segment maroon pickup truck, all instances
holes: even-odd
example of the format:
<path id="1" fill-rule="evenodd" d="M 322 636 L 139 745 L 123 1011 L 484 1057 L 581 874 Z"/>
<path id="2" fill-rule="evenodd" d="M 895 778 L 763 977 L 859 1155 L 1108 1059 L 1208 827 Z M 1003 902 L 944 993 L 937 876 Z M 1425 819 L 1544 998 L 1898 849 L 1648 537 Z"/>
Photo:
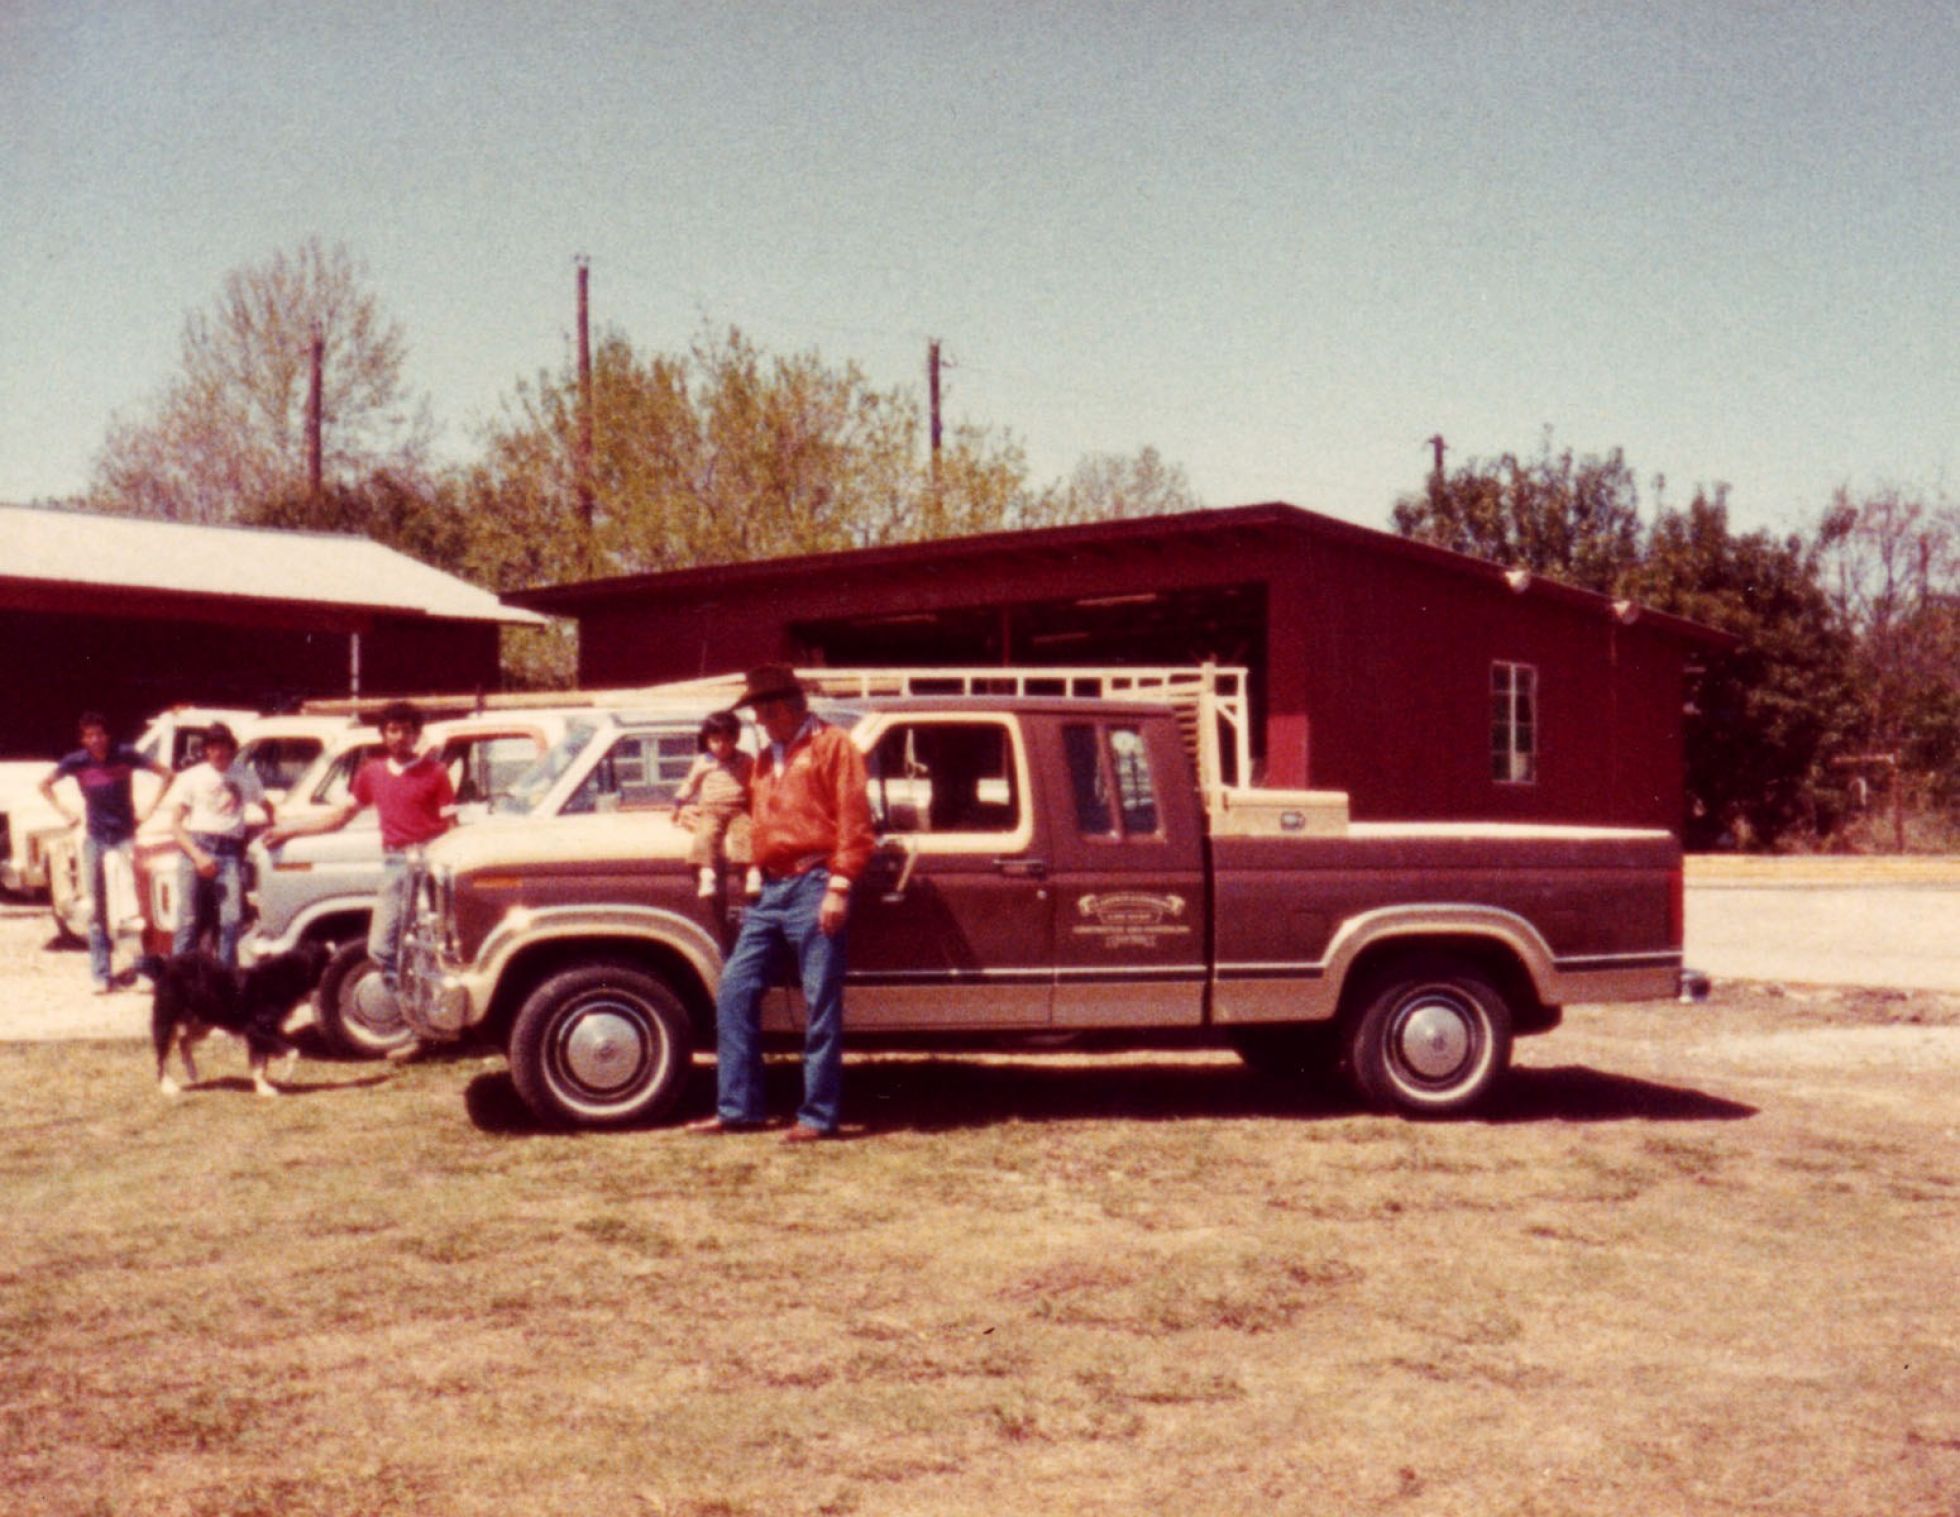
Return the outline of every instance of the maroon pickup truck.
<path id="1" fill-rule="evenodd" d="M 1505 1075 L 1515 1037 L 1555 1028 L 1565 1003 L 1673 997 L 1682 986 L 1680 849 L 1667 832 L 1490 824 L 1352 824 L 1340 794 L 1239 789 L 1200 781 L 1189 719 L 1167 704 L 1016 697 L 870 700 L 838 713 L 866 754 L 880 849 L 854 894 L 846 1020 L 852 1047 L 1022 1044 L 1043 1049 L 1227 1046 L 1264 1071 L 1341 1072 L 1370 1104 L 1415 1116 L 1471 1110 Z M 687 839 L 663 811 L 473 825 L 430 847 L 404 971 L 403 1013 L 427 1042 L 487 1035 L 506 1046 L 518 1092 L 541 1119 L 560 1125 L 609 1126 L 670 1116 L 684 1089 L 695 1048 L 711 1047 L 714 995 L 736 903 L 699 899 L 684 860 Z M 796 1034 L 802 1008 L 787 987 L 765 1009 L 765 1030 Z"/>

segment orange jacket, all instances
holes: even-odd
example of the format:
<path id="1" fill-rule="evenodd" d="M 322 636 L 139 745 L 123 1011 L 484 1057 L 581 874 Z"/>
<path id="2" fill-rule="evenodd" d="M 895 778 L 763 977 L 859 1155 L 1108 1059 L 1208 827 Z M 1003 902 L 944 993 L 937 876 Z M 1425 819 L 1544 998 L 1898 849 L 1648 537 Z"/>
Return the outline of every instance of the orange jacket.
<path id="1" fill-rule="evenodd" d="M 853 882 L 863 870 L 875 847 L 865 760 L 845 732 L 820 720 L 788 746 L 784 767 L 778 772 L 772 748 L 765 746 L 751 778 L 754 862 L 770 875 L 799 874 L 824 863 L 833 877 Z"/>

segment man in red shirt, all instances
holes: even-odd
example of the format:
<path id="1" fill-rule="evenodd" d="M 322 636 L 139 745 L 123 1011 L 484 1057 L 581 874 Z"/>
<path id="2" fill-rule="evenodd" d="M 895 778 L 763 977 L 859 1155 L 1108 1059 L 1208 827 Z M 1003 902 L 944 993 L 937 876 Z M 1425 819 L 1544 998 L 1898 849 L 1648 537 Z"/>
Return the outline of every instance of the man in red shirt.
<path id="1" fill-rule="evenodd" d="M 347 802 L 318 816 L 269 828 L 261 840 L 269 850 L 293 836 L 337 831 L 370 804 L 377 811 L 384 854 L 384 869 L 371 920 L 367 949 L 391 995 L 397 988 L 401 936 L 405 920 L 411 866 L 419 849 L 454 825 L 455 793 L 448 771 L 436 754 L 421 752 L 422 715 L 412 704 L 396 701 L 378 714 L 384 754 L 369 760 L 356 772 Z"/>
<path id="2" fill-rule="evenodd" d="M 834 1136 L 841 1108 L 843 997 L 851 887 L 871 857 L 875 844 L 864 759 L 846 733 L 813 715 L 794 671 L 779 663 L 752 670 L 736 706 L 752 706 L 769 742 L 756 764 L 751 781 L 752 852 L 764 879 L 761 897 L 751 905 L 721 978 L 717 1011 L 718 1113 L 689 1126 L 700 1133 L 759 1129 L 765 1120 L 759 1026 L 760 1003 L 782 955 L 795 954 L 807 1010 L 804 1052 L 804 1100 L 784 1141 L 798 1143 Z"/>

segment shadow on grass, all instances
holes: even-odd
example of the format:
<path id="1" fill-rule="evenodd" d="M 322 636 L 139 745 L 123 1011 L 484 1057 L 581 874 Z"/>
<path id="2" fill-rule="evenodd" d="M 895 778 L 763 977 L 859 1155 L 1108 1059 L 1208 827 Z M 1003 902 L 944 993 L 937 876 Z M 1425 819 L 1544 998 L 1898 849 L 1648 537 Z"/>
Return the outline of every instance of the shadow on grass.
<path id="1" fill-rule="evenodd" d="M 386 1083 L 386 1074 L 374 1074 L 360 1078 L 334 1081 L 296 1083 L 275 1075 L 272 1082 L 282 1097 L 302 1097 L 370 1087 Z M 222 1076 L 203 1080 L 186 1088 L 186 1093 L 227 1092 L 254 1093 L 255 1088 L 248 1076 Z"/>
<path id="2" fill-rule="evenodd" d="M 1580 1064 L 1514 1070 L 1481 1116 L 1494 1123 L 1558 1121 L 1572 1122 L 1657 1121 L 1729 1121 L 1747 1119 L 1760 1113 L 1758 1108 L 1693 1089 L 1603 1072 Z"/>
<path id="3" fill-rule="evenodd" d="M 1343 1089 L 1263 1077 L 1235 1063 L 1163 1056 L 1146 1063 L 958 1058 L 954 1056 L 898 1059 L 869 1056 L 847 1062 L 845 1139 L 895 1131 L 936 1132 L 998 1125 L 1010 1121 L 1147 1121 L 1261 1119 L 1320 1120 L 1367 1115 L 1366 1109 Z M 1729 1121 L 1755 1116 L 1758 1109 L 1700 1091 L 1573 1066 L 1516 1069 L 1490 1103 L 1470 1119 L 1499 1124 L 1540 1122 Z M 507 1071 L 479 1074 L 464 1091 L 471 1122 L 486 1132 L 515 1135 L 550 1131 L 525 1108 Z M 772 1059 L 765 1070 L 769 1108 L 776 1121 L 787 1123 L 801 1096 L 800 1066 L 794 1059 Z M 698 1062 L 673 1124 L 711 1112 L 715 1098 L 712 1063 Z"/>

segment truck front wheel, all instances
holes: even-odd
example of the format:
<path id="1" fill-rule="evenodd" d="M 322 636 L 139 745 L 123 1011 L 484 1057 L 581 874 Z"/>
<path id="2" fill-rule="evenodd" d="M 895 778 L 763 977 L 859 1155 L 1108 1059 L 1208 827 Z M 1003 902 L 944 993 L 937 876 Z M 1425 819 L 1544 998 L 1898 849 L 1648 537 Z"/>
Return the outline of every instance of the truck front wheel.
<path id="1" fill-rule="evenodd" d="M 674 992 L 654 976 L 624 965 L 596 965 L 563 971 L 543 982 L 526 1000 L 513 1025 L 509 1048 L 510 1071 L 521 1098 L 537 1118 L 553 1126 L 610 1127 L 659 1119 L 680 1100 L 690 1071 L 693 1037 L 688 1011 Z"/>
<path id="2" fill-rule="evenodd" d="M 1348 1070 L 1364 1099 L 1376 1106 L 1415 1116 L 1448 1116 L 1467 1112 L 1486 1096 L 1508 1068 L 1512 1042 L 1511 1015 L 1502 994 L 1479 970 L 1446 958 L 1407 959 L 1369 983 L 1350 1031 Z"/>
<path id="3" fill-rule="evenodd" d="M 316 1024 L 324 1041 L 337 1053 L 350 1059 L 379 1059 L 413 1041 L 414 1033 L 402 1016 L 395 996 L 388 991 L 377 965 L 367 956 L 365 934 L 336 948 L 324 972 L 315 995 Z"/>

